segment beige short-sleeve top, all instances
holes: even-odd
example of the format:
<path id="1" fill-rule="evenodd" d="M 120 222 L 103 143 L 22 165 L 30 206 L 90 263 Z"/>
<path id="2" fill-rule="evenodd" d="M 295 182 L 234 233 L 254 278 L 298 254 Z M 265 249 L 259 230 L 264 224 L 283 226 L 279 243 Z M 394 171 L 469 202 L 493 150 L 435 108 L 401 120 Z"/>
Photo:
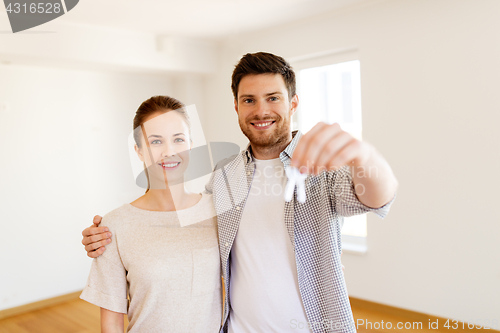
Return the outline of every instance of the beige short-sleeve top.
<path id="1" fill-rule="evenodd" d="M 211 194 L 203 194 L 200 202 L 188 209 L 175 212 L 161 212 L 142 210 L 127 203 L 104 216 L 101 225 L 109 228 L 112 233 L 112 242 L 107 245 L 104 253 L 93 261 L 87 284 L 80 297 L 89 302 L 112 311 L 128 314 L 129 324 L 127 332 L 218 332 L 220 327 L 222 306 L 220 260 L 218 247 L 217 224 Z"/>

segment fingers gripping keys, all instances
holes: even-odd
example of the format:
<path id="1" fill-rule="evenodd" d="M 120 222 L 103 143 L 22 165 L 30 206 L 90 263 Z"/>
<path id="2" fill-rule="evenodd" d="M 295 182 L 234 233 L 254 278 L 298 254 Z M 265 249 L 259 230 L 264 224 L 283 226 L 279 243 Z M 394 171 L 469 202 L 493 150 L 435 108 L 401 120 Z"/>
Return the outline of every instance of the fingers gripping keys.
<path id="1" fill-rule="evenodd" d="M 298 202 L 303 203 L 306 201 L 305 184 L 305 180 L 307 176 L 306 174 L 302 174 L 296 167 L 290 167 L 285 170 L 288 180 L 285 189 L 285 201 L 289 202 L 292 200 L 295 187 L 297 187 L 297 198 Z"/>

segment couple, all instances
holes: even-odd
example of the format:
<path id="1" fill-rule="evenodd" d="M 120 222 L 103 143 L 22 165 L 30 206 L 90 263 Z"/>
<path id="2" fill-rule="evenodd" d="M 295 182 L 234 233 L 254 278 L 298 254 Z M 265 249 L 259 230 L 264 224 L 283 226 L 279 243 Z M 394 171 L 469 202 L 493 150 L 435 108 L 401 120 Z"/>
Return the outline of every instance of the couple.
<path id="1" fill-rule="evenodd" d="M 251 143 L 244 151 L 218 164 L 203 194 L 187 193 L 181 181 L 189 159 L 188 150 L 191 146 L 188 120 L 180 103 L 168 97 L 153 97 L 139 108 L 133 127 L 142 129 L 136 139 L 136 152 L 148 167 L 150 189 L 144 196 L 109 213 L 103 218 L 101 227 L 93 226 L 84 230 L 83 243 L 90 257 L 95 258 L 82 298 L 100 306 L 103 332 L 123 332 L 123 314 L 128 313 L 130 332 L 311 332 L 356 332 L 341 266 L 341 229 L 344 217 L 371 211 L 382 217 L 386 215 L 395 195 L 397 183 L 389 165 L 373 147 L 352 137 L 337 125 L 318 124 L 305 135 L 291 131 L 291 119 L 299 103 L 295 90 L 295 75 L 290 65 L 280 56 L 260 52 L 243 56 L 233 71 L 231 86 L 240 127 Z M 295 195 L 289 203 L 284 200 L 283 191 L 267 191 L 263 189 L 284 188 L 287 181 L 284 170 L 294 166 L 308 175 L 305 181 L 306 203 L 298 203 Z M 181 227 L 186 218 L 197 222 Z M 365 169 L 377 171 L 375 176 L 365 173 Z M 102 221 L 96 216 L 94 225 Z M 221 304 L 221 284 L 224 297 Z"/>

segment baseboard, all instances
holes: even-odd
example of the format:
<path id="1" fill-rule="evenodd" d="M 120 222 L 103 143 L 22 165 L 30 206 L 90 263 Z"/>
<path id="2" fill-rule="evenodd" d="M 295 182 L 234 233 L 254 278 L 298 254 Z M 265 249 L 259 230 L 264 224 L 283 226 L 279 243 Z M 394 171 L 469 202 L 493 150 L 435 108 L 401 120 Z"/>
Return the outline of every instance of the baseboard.
<path id="1" fill-rule="evenodd" d="M 448 330 L 451 332 L 478 332 L 483 333 L 487 330 L 486 332 L 495 333 L 500 333 L 500 331 L 488 328 L 479 328 L 471 324 L 474 328 L 469 328 L 467 322 L 455 321 L 451 319 L 440 317 L 418 312 L 391 306 L 369 301 L 353 297 L 349 297 L 351 304 L 351 306 L 365 309 L 376 312 L 383 313 L 390 315 L 407 319 L 409 321 L 422 322 L 426 329 L 429 321 L 433 323 L 437 321 L 439 325 L 439 330 Z M 448 328 L 443 326 L 447 321 L 449 326 Z M 453 327 L 457 327 L 454 330 Z"/>
<path id="2" fill-rule="evenodd" d="M 78 299 L 82 291 L 72 293 L 63 295 L 56 297 L 43 300 L 37 302 L 31 303 L 16 307 L 3 310 L 0 310 L 0 320 L 9 317 L 41 309 L 47 307 L 70 301 L 73 300 Z"/>

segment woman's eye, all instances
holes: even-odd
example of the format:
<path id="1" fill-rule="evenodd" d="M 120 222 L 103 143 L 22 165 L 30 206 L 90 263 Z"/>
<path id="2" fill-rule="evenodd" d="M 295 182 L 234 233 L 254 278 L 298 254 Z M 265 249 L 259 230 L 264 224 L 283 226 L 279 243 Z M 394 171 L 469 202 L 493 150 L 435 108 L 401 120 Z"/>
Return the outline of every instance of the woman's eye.
<path id="1" fill-rule="evenodd" d="M 173 141 L 176 142 L 181 142 L 179 143 L 185 142 L 185 140 L 181 138 L 177 138 Z"/>
<path id="2" fill-rule="evenodd" d="M 150 143 L 153 144 L 161 144 L 161 141 L 159 140 L 154 140 Z"/>

